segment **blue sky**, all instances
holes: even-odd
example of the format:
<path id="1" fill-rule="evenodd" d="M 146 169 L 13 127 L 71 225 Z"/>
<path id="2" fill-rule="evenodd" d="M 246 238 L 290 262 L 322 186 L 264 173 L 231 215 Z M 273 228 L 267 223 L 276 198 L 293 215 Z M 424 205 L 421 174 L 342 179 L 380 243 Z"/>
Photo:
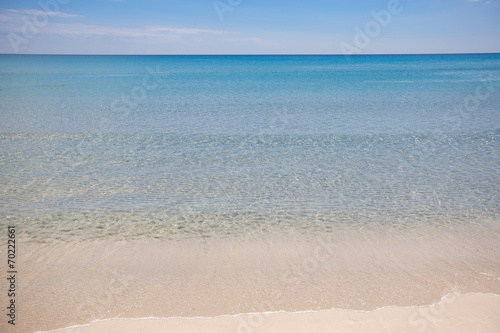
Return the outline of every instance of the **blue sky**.
<path id="1" fill-rule="evenodd" d="M 1 0 L 0 5 L 0 53 L 113 54 L 339 54 L 500 52 L 500 0 L 350 0 L 135 0 Z"/>

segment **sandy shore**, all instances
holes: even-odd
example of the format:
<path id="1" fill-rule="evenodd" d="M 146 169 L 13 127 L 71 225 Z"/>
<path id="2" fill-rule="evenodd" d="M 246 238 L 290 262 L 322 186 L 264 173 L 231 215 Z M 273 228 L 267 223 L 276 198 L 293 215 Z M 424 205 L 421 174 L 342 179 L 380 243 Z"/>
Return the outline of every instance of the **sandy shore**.
<path id="1" fill-rule="evenodd" d="M 500 305 L 500 287 L 499 234 L 494 232 L 463 232 L 423 230 L 419 229 L 411 232 L 380 233 L 367 231 L 351 233 L 238 237 L 161 241 L 144 240 L 128 241 L 111 241 L 107 239 L 86 242 L 56 241 L 48 243 L 19 242 L 19 275 L 16 281 L 16 301 L 19 305 L 15 327 L 0 321 L 0 332 L 27 333 L 93 324 L 79 327 L 76 332 L 124 332 L 122 326 L 133 332 L 262 332 L 285 331 L 290 332 L 367 331 L 428 332 L 427 327 L 434 327 L 440 332 L 442 327 L 471 327 L 471 332 L 499 331 Z M 6 284 L 0 284 L 0 294 L 7 295 Z M 174 318 L 178 319 L 142 320 L 126 318 Z M 443 295 L 462 295 L 441 300 Z M 244 313 L 257 313 L 249 316 Z"/>
<path id="2" fill-rule="evenodd" d="M 206 318 L 174 318 L 158 319 L 154 318 L 140 319 L 113 319 L 95 322 L 88 325 L 55 330 L 49 332 L 70 333 L 131 333 L 140 332 L 144 333 L 163 332 L 224 332 L 239 333 L 304 332 L 334 332 L 338 333 L 347 332 L 439 332 L 443 333 L 468 332 L 496 333 L 500 331 L 500 295 L 471 293 L 467 294 L 456 294 L 452 293 L 442 298 L 440 302 L 428 306 L 412 307 L 387 307 L 370 311 L 340 310 L 329 310 L 292 313 L 282 312 L 247 314 Z"/>

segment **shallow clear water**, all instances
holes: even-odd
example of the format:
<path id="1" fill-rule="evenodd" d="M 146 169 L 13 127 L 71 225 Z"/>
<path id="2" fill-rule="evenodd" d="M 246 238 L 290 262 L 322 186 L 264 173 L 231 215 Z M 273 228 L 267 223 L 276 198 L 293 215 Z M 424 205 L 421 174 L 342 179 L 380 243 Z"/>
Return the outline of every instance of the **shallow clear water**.
<path id="1" fill-rule="evenodd" d="M 328 231 L 347 226 L 361 227 L 466 224 L 481 220 L 499 220 L 498 194 L 500 186 L 500 55 L 390 56 L 5 56 L 0 56 L 0 205 L 1 223 L 21 223 L 32 237 L 113 237 L 238 234 L 250 229 L 263 231 L 310 230 Z"/>

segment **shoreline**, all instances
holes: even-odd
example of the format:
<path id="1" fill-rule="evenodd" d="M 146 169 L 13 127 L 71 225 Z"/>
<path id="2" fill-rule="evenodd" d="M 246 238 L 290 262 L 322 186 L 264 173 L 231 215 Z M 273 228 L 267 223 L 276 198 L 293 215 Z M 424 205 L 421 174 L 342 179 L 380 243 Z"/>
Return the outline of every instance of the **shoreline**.
<path id="1" fill-rule="evenodd" d="M 66 333 L 135 332 L 139 329 L 144 333 L 161 331 L 176 332 L 263 332 L 276 332 L 284 329 L 290 332 L 303 332 L 304 328 L 309 332 L 322 332 L 335 326 L 335 332 L 349 332 L 361 330 L 365 332 L 416 332 L 456 332 L 458 328 L 462 332 L 497 332 L 500 328 L 500 295 L 488 293 L 448 293 L 437 302 L 429 305 L 403 307 L 393 306 L 386 306 L 368 311 L 361 310 L 331 309 L 314 311 L 310 310 L 294 312 L 281 311 L 227 315 L 212 317 L 180 317 L 158 318 L 154 317 L 138 318 L 113 318 L 101 320 L 96 320 L 88 324 L 78 325 L 46 331 L 38 331 L 34 333 Z M 468 313 L 464 318 L 463 313 Z"/>

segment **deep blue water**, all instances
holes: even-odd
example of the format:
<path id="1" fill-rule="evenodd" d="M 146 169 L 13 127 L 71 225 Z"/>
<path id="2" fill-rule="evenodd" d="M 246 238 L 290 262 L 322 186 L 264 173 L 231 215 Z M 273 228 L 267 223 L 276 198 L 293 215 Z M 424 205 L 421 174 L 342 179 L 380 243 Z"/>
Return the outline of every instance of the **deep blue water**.
<path id="1" fill-rule="evenodd" d="M 500 185 L 500 59 L 498 55 L 318 56 L 0 56 L 0 212 L 6 221 L 21 221 L 35 229 L 68 224 L 103 223 L 109 228 L 114 224 L 154 223 L 156 229 L 175 233 L 181 230 L 217 229 L 226 224 L 225 231 L 242 225 L 256 226 L 263 230 L 288 226 L 334 228 L 341 224 L 417 224 L 423 221 L 466 223 L 472 219 L 498 219 L 500 212 L 498 196 Z"/>

